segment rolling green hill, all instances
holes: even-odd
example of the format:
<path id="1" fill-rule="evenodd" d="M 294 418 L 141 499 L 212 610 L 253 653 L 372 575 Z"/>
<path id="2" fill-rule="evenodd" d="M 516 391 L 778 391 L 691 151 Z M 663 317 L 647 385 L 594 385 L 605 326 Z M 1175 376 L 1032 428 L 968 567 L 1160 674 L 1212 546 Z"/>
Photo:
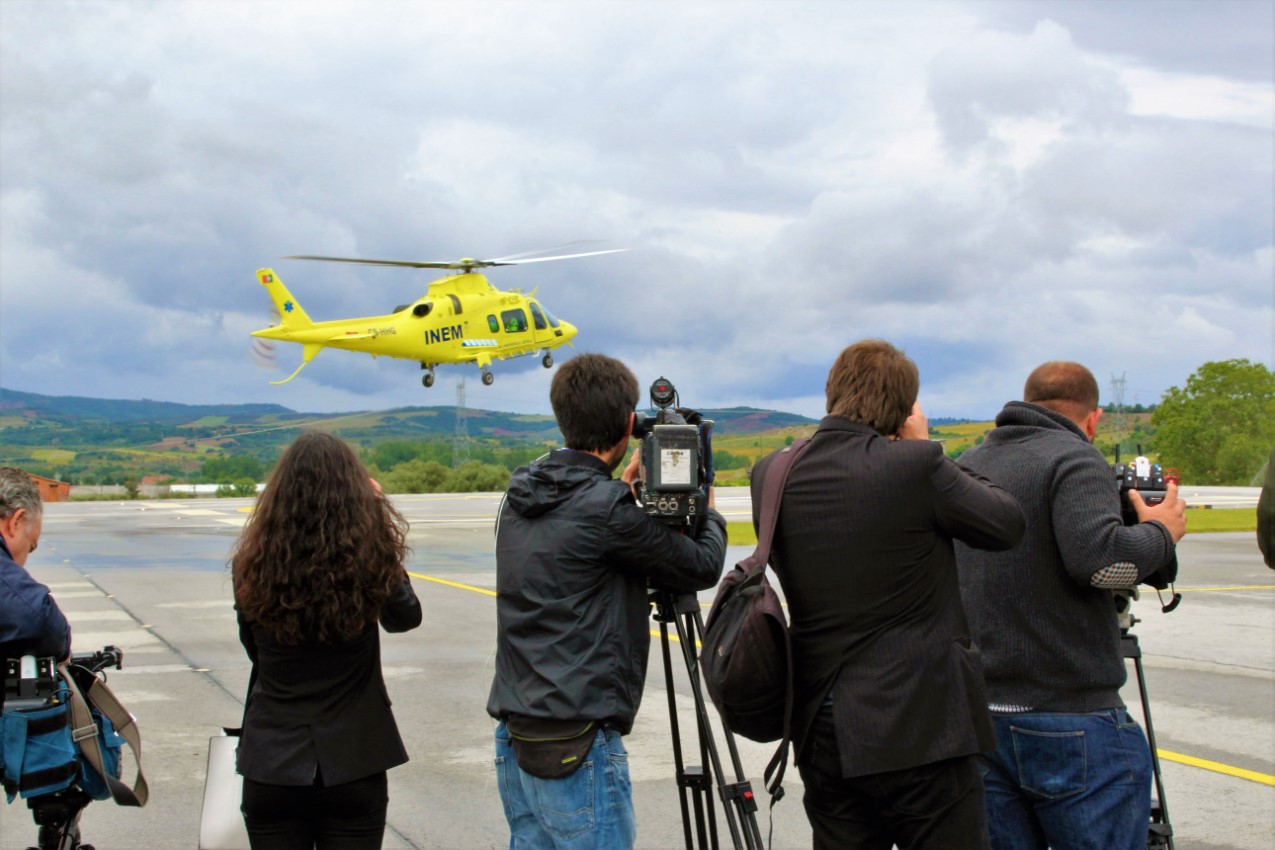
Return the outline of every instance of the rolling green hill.
<path id="1" fill-rule="evenodd" d="M 207 458 L 246 454 L 268 465 L 303 428 L 330 431 L 363 449 L 369 458 L 376 446 L 387 443 L 422 442 L 446 444 L 448 458 L 456 430 L 455 406 L 409 407 L 341 414 L 297 412 L 274 404 L 193 405 L 145 400 L 139 401 L 48 396 L 0 389 L 0 463 L 18 465 L 34 473 L 73 482 L 116 483 L 130 477 L 165 476 L 173 480 L 194 480 Z M 472 454 L 480 456 L 526 455 L 525 447 L 558 445 L 561 438 L 552 416 L 465 409 Z M 813 427 L 813 420 L 794 414 L 743 407 L 700 411 L 714 422 L 717 436 L 735 436 L 768 432 L 778 428 Z"/>

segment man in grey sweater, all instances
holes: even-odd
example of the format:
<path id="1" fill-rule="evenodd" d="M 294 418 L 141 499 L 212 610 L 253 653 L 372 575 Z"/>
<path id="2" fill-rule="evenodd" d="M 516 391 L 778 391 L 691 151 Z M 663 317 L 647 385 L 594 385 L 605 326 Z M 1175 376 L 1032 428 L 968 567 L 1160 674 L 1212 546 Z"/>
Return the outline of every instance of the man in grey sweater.
<path id="1" fill-rule="evenodd" d="M 997 483 L 1017 498 L 1028 522 L 1021 544 L 1007 553 L 978 550 L 956 544 L 961 595 L 976 643 L 980 646 L 997 740 L 997 752 L 985 755 L 985 786 L 993 850 L 1056 847 L 1098 850 L 1140 850 L 1146 846 L 1150 809 L 1151 761 L 1146 737 L 1126 712 L 1118 691 L 1127 679 L 1112 588 L 1127 588 L 1151 577 L 1171 580 L 1176 572 L 1175 546 L 1187 530 L 1183 505 L 1172 482 L 1161 505 L 1147 506 L 1136 491 L 1129 492 L 1139 523 L 1127 527 L 1122 524 L 1118 486 L 1107 460 L 1091 445 L 1101 413 L 1097 383 L 1088 369 L 1074 362 L 1049 362 L 1037 368 L 1027 379 L 1023 402 L 1008 402 L 984 443 L 961 456 L 959 464 Z"/>

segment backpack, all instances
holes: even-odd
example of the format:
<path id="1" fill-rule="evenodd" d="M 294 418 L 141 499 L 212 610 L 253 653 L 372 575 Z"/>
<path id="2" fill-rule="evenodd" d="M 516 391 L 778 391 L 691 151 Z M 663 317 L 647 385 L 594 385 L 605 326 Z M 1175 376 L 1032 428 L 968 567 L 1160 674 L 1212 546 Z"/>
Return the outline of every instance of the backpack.
<path id="1" fill-rule="evenodd" d="M 722 579 L 705 625 L 700 661 L 708 693 L 726 726 L 731 731 L 756 742 L 782 741 L 763 774 L 773 804 L 783 796 L 782 780 L 790 746 L 793 697 L 793 673 L 791 643 L 787 620 L 779 598 L 765 575 L 784 487 L 790 468 L 811 441 L 802 438 L 778 452 L 766 472 L 759 512 L 758 544 L 753 554 L 741 561 Z"/>

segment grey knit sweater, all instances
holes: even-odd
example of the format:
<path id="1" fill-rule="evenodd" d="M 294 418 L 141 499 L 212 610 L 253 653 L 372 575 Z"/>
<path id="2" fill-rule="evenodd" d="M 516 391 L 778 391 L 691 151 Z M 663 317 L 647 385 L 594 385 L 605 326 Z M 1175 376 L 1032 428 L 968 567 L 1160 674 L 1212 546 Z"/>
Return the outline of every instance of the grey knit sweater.
<path id="1" fill-rule="evenodd" d="M 1021 544 L 1007 552 L 982 551 L 956 544 L 961 594 L 974 638 L 981 650 L 989 700 L 995 706 L 1016 706 L 1042 710 L 1080 712 L 1122 706 L 1118 691 L 1127 678 L 1120 648 L 1120 633 L 1111 592 L 1090 586 L 1092 574 L 1119 561 L 1136 565 L 1140 580 L 1175 561 L 1175 548 L 1167 528 L 1154 521 L 1126 527 L 1121 523 L 1118 486 L 1109 465 L 1075 424 L 1062 415 L 1028 402 L 1009 402 L 983 444 L 963 454 L 958 462 L 1007 490 L 1018 499 L 1028 522 Z"/>

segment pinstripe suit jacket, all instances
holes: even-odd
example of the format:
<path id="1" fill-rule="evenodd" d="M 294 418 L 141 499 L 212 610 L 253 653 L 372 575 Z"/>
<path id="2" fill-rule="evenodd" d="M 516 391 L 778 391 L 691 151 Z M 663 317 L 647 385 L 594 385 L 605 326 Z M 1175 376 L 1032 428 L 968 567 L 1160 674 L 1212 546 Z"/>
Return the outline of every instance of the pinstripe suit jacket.
<path id="1" fill-rule="evenodd" d="M 793 728 L 799 758 L 815 715 L 830 693 L 833 697 L 843 776 L 852 777 L 912 767 L 994 748 L 995 740 L 988 714 L 978 650 L 971 641 L 959 594 L 952 538 L 980 548 L 1007 549 L 1022 536 L 1025 518 L 1010 494 L 953 464 L 934 441 L 889 441 L 871 428 L 837 417 L 826 417 L 788 476 L 772 559 L 787 601 L 793 636 L 796 689 Z M 755 523 L 770 457 L 758 464 L 752 482 Z"/>

